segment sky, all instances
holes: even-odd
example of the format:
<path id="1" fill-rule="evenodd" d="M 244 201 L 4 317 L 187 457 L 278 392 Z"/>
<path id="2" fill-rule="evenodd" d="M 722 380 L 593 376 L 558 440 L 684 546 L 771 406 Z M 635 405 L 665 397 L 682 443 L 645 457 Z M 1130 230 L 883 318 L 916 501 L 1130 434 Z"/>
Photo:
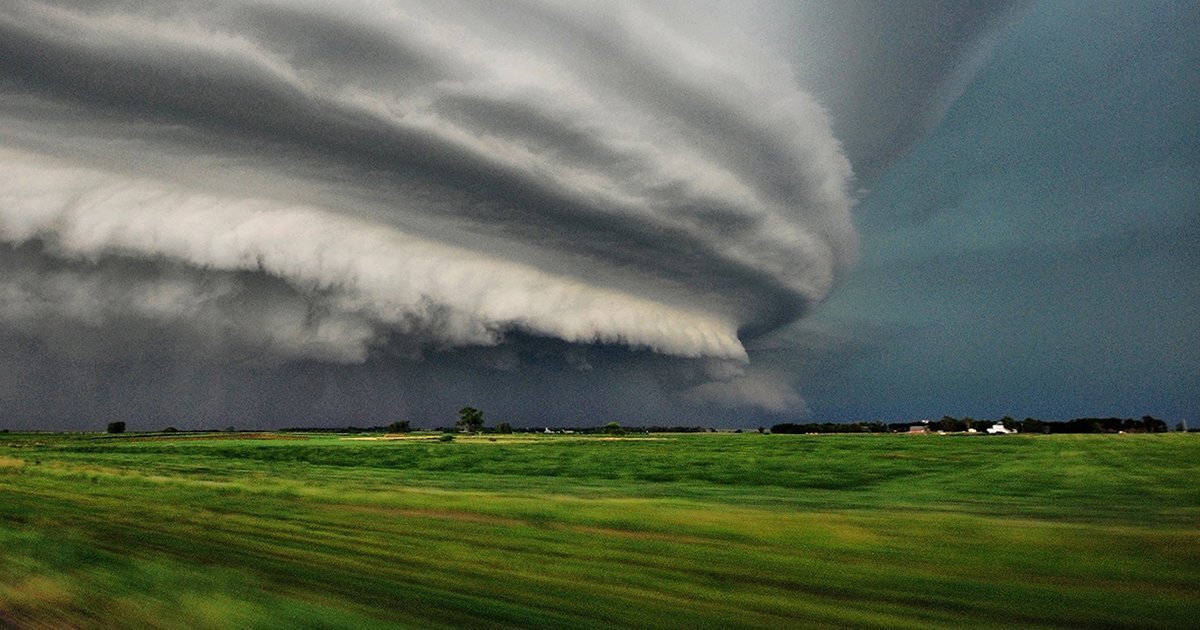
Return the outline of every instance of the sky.
<path id="1" fill-rule="evenodd" d="M 418 426 L 447 426 L 465 404 L 519 427 L 594 424 L 752 426 L 784 421 L 902 420 L 954 416 L 1067 418 L 1088 415 L 1196 418 L 1200 404 L 1200 13 L 1195 2 L 647 2 L 157 2 L 33 0 L 0 5 L 0 425 L 14 429 L 92 429 L 119 418 L 133 429 L 376 425 L 406 418 Z"/>

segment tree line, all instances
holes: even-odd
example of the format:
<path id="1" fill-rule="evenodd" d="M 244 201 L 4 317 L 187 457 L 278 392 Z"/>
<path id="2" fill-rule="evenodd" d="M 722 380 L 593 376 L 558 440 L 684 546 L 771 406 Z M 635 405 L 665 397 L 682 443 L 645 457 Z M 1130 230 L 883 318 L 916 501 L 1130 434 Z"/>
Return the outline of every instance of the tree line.
<path id="1" fill-rule="evenodd" d="M 1165 421 L 1147 415 L 1139 419 L 1110 417 L 1106 418 L 1086 417 L 1063 421 L 1053 421 L 1030 418 L 1019 420 L 1007 416 L 998 420 L 977 420 L 970 417 L 957 418 L 945 415 L 942 419 L 919 423 L 910 422 L 898 423 L 866 422 L 838 423 L 781 423 L 771 427 L 771 433 L 793 434 L 820 433 L 887 433 L 906 432 L 917 423 L 933 431 L 956 432 L 982 431 L 999 423 L 1009 430 L 1024 433 L 1055 434 L 1128 433 L 1151 433 L 1166 432 L 1169 428 Z M 1175 430 L 1184 430 L 1181 422 Z"/>
<path id="2" fill-rule="evenodd" d="M 770 429 L 770 433 L 783 434 L 833 433 L 907 433 L 913 425 L 925 427 L 928 431 L 955 433 L 974 431 L 982 432 L 998 423 L 1010 431 L 1047 434 L 1128 433 L 1151 433 L 1166 432 L 1169 428 L 1165 421 L 1146 415 L 1139 419 L 1111 417 L 1085 417 L 1064 421 L 1051 421 L 1028 418 L 1017 420 L 1009 416 L 996 420 L 979 420 L 969 417 L 958 418 L 947 416 L 932 421 L 887 423 L 876 421 L 842 423 L 824 422 L 775 424 Z M 615 422 L 597 426 L 547 428 L 542 426 L 528 427 L 514 427 L 507 422 L 485 427 L 483 412 L 472 407 L 464 407 L 459 412 L 459 417 L 454 426 L 437 427 L 433 430 L 445 433 L 565 433 L 614 435 L 660 433 L 695 433 L 716 432 L 715 428 L 696 425 L 661 425 L 622 427 Z M 387 425 L 331 427 L 298 427 L 278 429 L 283 432 L 330 433 L 406 433 L 419 429 L 412 427 L 409 421 L 396 421 Z M 126 429 L 125 422 L 112 422 L 107 425 L 107 433 L 123 433 Z M 1174 426 L 1177 431 L 1187 430 L 1183 422 Z M 173 426 L 160 431 L 171 433 L 178 432 Z M 765 433 L 765 427 L 758 427 L 758 433 Z M 225 431 L 235 431 L 232 426 Z"/>

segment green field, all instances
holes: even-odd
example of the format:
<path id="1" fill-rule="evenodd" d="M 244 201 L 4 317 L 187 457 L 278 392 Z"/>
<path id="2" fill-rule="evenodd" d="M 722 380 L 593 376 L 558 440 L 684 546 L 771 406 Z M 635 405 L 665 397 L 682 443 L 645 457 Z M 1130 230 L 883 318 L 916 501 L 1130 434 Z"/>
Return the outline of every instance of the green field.
<path id="1" fill-rule="evenodd" d="M 444 443 L 420 434 L 403 440 L 356 440 L 326 435 L 0 435 L 0 627 L 374 627 L 378 626 L 933 627 L 999 626 L 1195 627 L 1200 620 L 1200 437 L 1193 435 L 1011 436 L 812 436 L 751 433 L 605 438 L 586 436 L 480 436 Z"/>

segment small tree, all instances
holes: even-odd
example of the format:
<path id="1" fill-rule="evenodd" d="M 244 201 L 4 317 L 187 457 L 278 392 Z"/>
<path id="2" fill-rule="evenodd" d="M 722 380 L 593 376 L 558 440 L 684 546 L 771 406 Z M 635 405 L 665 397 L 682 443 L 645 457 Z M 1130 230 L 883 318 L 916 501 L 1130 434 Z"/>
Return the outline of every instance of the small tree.
<path id="1" fill-rule="evenodd" d="M 604 433 L 608 435 L 622 435 L 625 433 L 618 423 L 614 421 L 606 424 L 603 429 Z"/>
<path id="2" fill-rule="evenodd" d="M 482 412 L 472 407 L 464 407 L 459 412 L 459 419 L 456 424 L 462 430 L 469 433 L 477 433 L 483 428 L 484 421 Z"/>
<path id="3" fill-rule="evenodd" d="M 410 421 L 404 420 L 406 421 L 396 421 L 389 424 L 386 428 L 386 432 L 391 433 L 407 433 L 411 430 L 410 425 Z"/>
<path id="4" fill-rule="evenodd" d="M 117 421 L 108 423 L 106 431 L 111 434 L 117 434 L 124 433 L 126 429 L 126 423 L 122 421 Z"/>
<path id="5" fill-rule="evenodd" d="M 511 434 L 513 431 L 510 423 L 504 422 L 496 425 L 495 429 L 495 433 L 502 434 Z"/>

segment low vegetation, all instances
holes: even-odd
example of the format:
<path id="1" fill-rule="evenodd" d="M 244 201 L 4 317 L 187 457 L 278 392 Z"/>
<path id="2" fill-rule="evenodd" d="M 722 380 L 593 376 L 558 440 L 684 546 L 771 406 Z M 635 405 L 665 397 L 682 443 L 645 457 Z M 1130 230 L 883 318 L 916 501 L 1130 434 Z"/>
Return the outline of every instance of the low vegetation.
<path id="1" fill-rule="evenodd" d="M 1186 434 L 1012 436 L 932 439 L 898 435 L 826 436 L 743 434 L 462 435 L 446 444 L 433 432 L 356 437 L 311 433 L 177 433 L 166 434 L 72 435 L 4 433 L 0 446 L 0 625 L 56 627 L 134 626 L 181 627 L 583 626 L 720 627 L 858 626 L 863 627 L 1192 627 L 1200 614 L 1200 438 Z"/>

